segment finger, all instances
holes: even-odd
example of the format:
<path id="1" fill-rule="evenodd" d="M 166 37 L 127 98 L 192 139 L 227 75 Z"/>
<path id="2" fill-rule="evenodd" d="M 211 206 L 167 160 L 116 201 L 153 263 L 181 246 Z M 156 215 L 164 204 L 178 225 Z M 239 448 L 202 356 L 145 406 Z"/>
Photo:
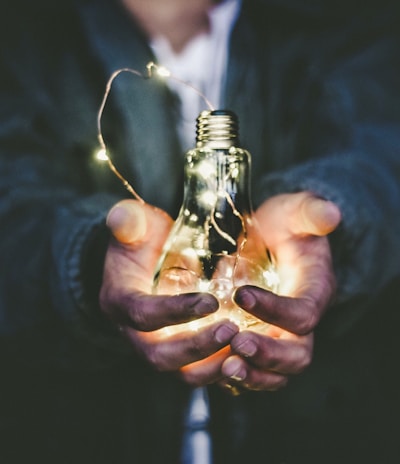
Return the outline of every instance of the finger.
<path id="1" fill-rule="evenodd" d="M 163 211 L 148 204 L 143 204 L 135 200 L 122 200 L 113 207 L 109 212 L 106 221 L 107 225 L 116 239 L 121 243 L 128 245 L 157 235 L 164 237 L 171 227 L 172 219 Z"/>
<path id="2" fill-rule="evenodd" d="M 288 381 L 288 376 L 277 372 L 259 369 L 252 367 L 242 358 L 238 356 L 230 356 L 223 364 L 221 369 L 222 373 L 227 378 L 221 383 L 225 385 L 233 386 L 240 390 L 267 391 L 275 391 L 285 386 Z"/>
<path id="3" fill-rule="evenodd" d="M 231 343 L 232 352 L 238 355 L 250 365 L 262 370 L 272 371 L 281 374 L 297 374 L 301 372 L 310 365 L 312 359 L 313 347 L 313 335 L 300 337 L 283 331 L 279 339 L 266 336 L 250 331 L 243 331 L 234 337 Z M 237 377 L 243 377 L 238 372 Z M 235 375 L 231 371 L 230 376 Z"/>
<path id="4" fill-rule="evenodd" d="M 219 305 L 217 300 L 213 295 L 206 293 L 193 293 L 174 295 L 151 295 L 139 292 L 132 292 L 125 294 L 117 293 L 118 297 L 118 301 L 113 303 L 109 302 L 109 306 L 113 306 L 108 311 L 116 324 L 126 325 L 141 331 L 152 331 L 167 326 L 191 321 L 200 317 L 206 316 L 216 311 Z"/>
<path id="5" fill-rule="evenodd" d="M 186 331 L 167 336 L 164 331 L 159 331 L 147 333 L 136 331 L 127 327 L 123 328 L 123 332 L 139 355 L 145 359 L 156 369 L 160 371 L 176 371 L 184 366 L 206 358 L 212 355 L 223 347 L 227 345 L 238 332 L 238 327 L 231 322 L 226 320 L 201 329 L 197 331 Z"/>
<path id="6" fill-rule="evenodd" d="M 180 369 L 180 376 L 186 383 L 195 387 L 198 386 L 203 386 L 216 383 L 222 379 L 221 368 L 223 363 L 231 353 L 230 346 L 225 346 L 224 348 L 202 360 L 188 364 Z"/>
<path id="7" fill-rule="evenodd" d="M 282 194 L 265 201 L 257 210 L 255 214 L 267 243 L 274 248 L 275 244 L 293 238 L 293 236 L 304 236 L 311 235 L 322 236 L 331 232 L 337 227 L 341 220 L 341 214 L 340 210 L 335 203 L 317 197 L 309 192 L 300 192 L 291 194 Z"/>
<path id="8" fill-rule="evenodd" d="M 332 202 L 316 197 L 312 194 L 304 193 L 300 200 L 298 207 L 294 210 L 295 212 L 292 223 L 293 232 L 299 235 L 306 234 L 321 236 L 327 235 L 337 227 L 341 219 L 341 214 L 339 208 Z"/>
<path id="9" fill-rule="evenodd" d="M 242 308 L 264 321 L 282 328 L 296 334 L 302 335 L 310 333 L 318 323 L 321 316 L 321 310 L 313 298 L 306 296 L 295 298 L 283 296 L 279 296 L 273 293 L 254 286 L 246 285 L 235 290 L 234 297 L 234 301 Z"/>
<path id="10" fill-rule="evenodd" d="M 146 233 L 146 216 L 142 205 L 138 201 L 132 200 L 123 200 L 115 205 L 109 212 L 106 221 L 107 225 L 116 239 L 121 243 L 128 244 L 142 239 Z"/>

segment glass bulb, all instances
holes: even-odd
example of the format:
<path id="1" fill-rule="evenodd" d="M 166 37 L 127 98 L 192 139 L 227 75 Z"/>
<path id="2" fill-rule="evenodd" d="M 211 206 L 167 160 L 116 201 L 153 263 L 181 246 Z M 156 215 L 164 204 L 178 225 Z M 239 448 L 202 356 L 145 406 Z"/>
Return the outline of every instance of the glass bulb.
<path id="1" fill-rule="evenodd" d="M 229 318 L 242 328 L 259 326 L 261 321 L 238 307 L 233 301 L 232 296 L 235 289 L 241 285 L 252 284 L 276 292 L 278 288 L 278 276 L 262 238 L 255 218 L 252 213 L 250 197 L 250 153 L 239 147 L 238 136 L 238 122 L 234 113 L 223 110 L 201 112 L 197 120 L 196 148 L 188 151 L 185 158 L 184 177 L 184 199 L 178 216 L 167 241 L 155 272 L 153 291 L 158 294 L 172 294 L 192 292 L 209 292 L 216 296 L 220 304 L 219 311 L 200 320 L 184 324 L 185 328 L 194 329 L 221 318 Z M 178 331 L 182 328 L 182 324 L 167 329 L 171 331 Z"/>

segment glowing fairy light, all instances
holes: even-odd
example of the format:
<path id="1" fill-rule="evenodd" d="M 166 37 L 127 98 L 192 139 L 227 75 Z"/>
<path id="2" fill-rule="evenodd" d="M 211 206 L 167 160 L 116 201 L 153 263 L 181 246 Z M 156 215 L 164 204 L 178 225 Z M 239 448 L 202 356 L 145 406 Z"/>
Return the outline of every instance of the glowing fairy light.
<path id="1" fill-rule="evenodd" d="M 166 68 L 162 66 L 158 66 L 160 67 L 157 67 L 157 74 L 161 77 L 167 78 L 171 76 L 171 72 Z"/>
<path id="2" fill-rule="evenodd" d="M 213 177 L 215 177 L 216 173 L 215 172 L 215 166 L 214 164 L 207 161 L 203 161 L 196 166 L 196 173 L 205 179 L 209 179 Z"/>
<path id="3" fill-rule="evenodd" d="M 171 335 L 183 329 L 195 330 L 221 317 L 228 317 L 238 322 L 239 326 L 245 328 L 254 324 L 253 319 L 244 314 L 240 308 L 234 305 L 231 296 L 234 288 L 247 282 L 243 277 L 245 258 L 249 227 L 253 228 L 251 218 L 243 215 L 235 205 L 237 190 L 230 192 L 231 186 L 237 184 L 242 172 L 237 163 L 237 153 L 242 151 L 234 146 L 226 147 L 226 141 L 232 142 L 236 141 L 236 126 L 228 111 L 215 110 L 204 94 L 187 82 L 172 75 L 168 69 L 149 62 L 144 73 L 130 68 L 123 68 L 116 71 L 109 77 L 97 117 L 98 139 L 100 146 L 96 156 L 97 160 L 108 163 L 110 169 L 133 196 L 143 204 L 144 201 L 114 165 L 106 146 L 102 132 L 102 117 L 113 82 L 122 73 L 128 73 L 145 80 L 152 78 L 172 79 L 191 89 L 203 99 L 209 110 L 201 113 L 198 120 L 201 125 L 201 143 L 194 149 L 187 153 L 188 175 L 198 179 L 200 187 L 193 198 L 200 207 L 199 214 L 186 208 L 182 212 L 184 228 L 179 232 L 177 240 L 167 240 L 167 245 L 179 247 L 177 255 L 183 259 L 168 264 L 165 268 L 156 270 L 153 291 L 157 288 L 157 292 L 166 293 L 178 293 L 190 291 L 204 291 L 214 293 L 220 301 L 221 306 L 217 316 L 213 315 L 191 323 L 160 329 L 160 333 Z M 200 275 L 200 269 L 208 263 L 212 266 L 209 243 L 211 230 L 215 231 L 220 237 L 230 243 L 236 251 L 232 256 L 228 255 L 229 246 L 225 244 L 216 261 L 220 263 L 218 267 L 209 269 L 214 273 L 211 280 Z M 240 234 L 230 230 L 229 222 L 224 222 L 222 214 L 230 214 L 237 217 L 241 224 Z M 270 268 L 264 275 L 264 283 L 273 290 L 278 284 L 279 278 Z M 217 143 L 221 139 L 220 129 L 226 137 L 220 147 Z M 216 139 L 209 144 L 209 128 Z M 202 230 L 191 233 L 196 227 Z M 211 157 L 206 158 L 209 148 Z M 222 127 L 218 126 L 222 117 Z M 218 209 L 224 204 L 223 211 Z M 205 152 L 198 147 L 205 147 Z M 193 262 L 198 264 L 191 268 Z M 225 126 L 227 117 L 229 124 Z M 165 259 L 166 253 L 160 258 Z M 216 143 L 218 150 L 214 150 Z M 197 153 L 202 153 L 198 158 Z"/>
<path id="4" fill-rule="evenodd" d="M 235 166 L 231 169 L 230 173 L 230 177 L 233 179 L 236 179 L 239 175 L 239 169 Z"/>
<path id="5" fill-rule="evenodd" d="M 100 161 L 108 161 L 109 158 L 105 149 L 104 148 L 100 148 L 95 155 L 96 159 Z"/>
<path id="6" fill-rule="evenodd" d="M 107 150 L 102 131 L 102 126 L 101 122 L 105 106 L 114 81 L 121 73 L 129 73 L 143 79 L 153 78 L 154 74 L 162 78 L 172 79 L 190 88 L 202 98 L 210 110 L 214 109 L 211 103 L 204 94 L 187 82 L 180 79 L 172 74 L 168 69 L 163 66 L 158 66 L 153 62 L 149 62 L 146 67 L 147 75 L 135 69 L 129 68 L 122 68 L 115 71 L 108 80 L 101 104 L 97 116 L 97 125 L 98 133 L 97 135 L 100 146 L 100 148 L 96 155 L 96 160 L 108 162 L 110 169 L 122 183 L 125 188 L 140 202 L 144 204 L 144 201 L 131 185 L 118 170 L 110 158 L 107 154 Z"/>
<path id="7" fill-rule="evenodd" d="M 212 190 L 207 190 L 200 195 L 198 199 L 199 203 L 205 205 L 203 206 L 213 207 L 215 204 L 217 200 L 217 197 L 214 192 L 210 191 Z"/>

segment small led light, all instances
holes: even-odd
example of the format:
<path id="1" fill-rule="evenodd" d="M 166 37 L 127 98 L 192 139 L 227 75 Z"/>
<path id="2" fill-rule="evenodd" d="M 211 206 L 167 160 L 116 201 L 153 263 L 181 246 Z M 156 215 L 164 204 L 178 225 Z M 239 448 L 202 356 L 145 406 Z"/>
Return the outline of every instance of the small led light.
<path id="1" fill-rule="evenodd" d="M 194 171 L 198 174 L 201 175 L 203 179 L 209 179 L 213 176 L 215 177 L 216 173 L 215 170 L 215 166 L 214 164 L 207 161 L 202 161 L 204 162 L 199 163 L 197 167 Z"/>
<path id="2" fill-rule="evenodd" d="M 200 195 L 199 199 L 199 203 L 209 207 L 213 207 L 216 203 L 217 197 L 214 192 L 213 193 L 210 189 L 209 191 L 206 191 Z"/>
<path id="3" fill-rule="evenodd" d="M 208 253 L 207 250 L 204 250 L 201 249 L 197 250 L 197 256 L 199 257 L 203 257 L 203 258 L 207 256 Z"/>
<path id="4" fill-rule="evenodd" d="M 230 174 L 231 178 L 235 179 L 238 178 L 239 174 L 239 169 L 237 167 L 233 167 L 230 172 Z"/>
<path id="5" fill-rule="evenodd" d="M 103 148 L 102 148 L 98 150 L 95 156 L 96 156 L 96 159 L 100 161 L 108 161 L 109 159 L 105 149 Z"/>
<path id="6" fill-rule="evenodd" d="M 157 66 L 159 67 L 156 67 L 157 74 L 162 77 L 164 77 L 166 78 L 171 76 L 171 72 L 166 68 L 162 66 Z"/>

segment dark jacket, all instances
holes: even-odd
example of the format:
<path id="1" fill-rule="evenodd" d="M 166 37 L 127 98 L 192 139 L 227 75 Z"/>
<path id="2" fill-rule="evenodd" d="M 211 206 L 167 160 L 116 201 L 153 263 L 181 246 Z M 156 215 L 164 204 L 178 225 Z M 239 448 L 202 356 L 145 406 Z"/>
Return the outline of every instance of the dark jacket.
<path id="1" fill-rule="evenodd" d="M 309 190 L 340 205 L 344 220 L 331 239 L 338 289 L 337 300 L 318 328 L 313 365 L 280 392 L 249 394 L 234 399 L 210 387 L 216 462 L 315 463 L 393 463 L 399 453 L 394 419 L 399 413 L 397 352 L 397 300 L 400 265 L 400 100 L 397 13 L 394 3 L 366 4 L 362 12 L 350 4 L 245 0 L 243 10 L 232 34 L 225 105 L 239 115 L 242 145 L 252 153 L 254 206 L 275 193 Z M 62 5 L 18 2 L 1 18 L 0 109 L 0 259 L 0 357 L 4 374 L 0 397 L 0 461 L 8 464 L 35 461 L 46 463 L 176 463 L 181 433 L 182 412 L 189 389 L 172 376 L 154 373 L 129 353 L 111 326 L 100 316 L 96 300 L 107 237 L 104 220 L 109 207 L 128 194 L 106 166 L 93 158 L 98 147 L 96 117 L 108 78 L 116 69 L 128 67 L 142 71 L 153 57 L 141 31 L 113 0 L 83 0 Z M 103 118 L 104 135 L 114 162 L 145 200 L 176 215 L 182 196 L 182 156 L 174 126 L 177 102 L 163 83 L 123 74 L 114 82 Z"/>

